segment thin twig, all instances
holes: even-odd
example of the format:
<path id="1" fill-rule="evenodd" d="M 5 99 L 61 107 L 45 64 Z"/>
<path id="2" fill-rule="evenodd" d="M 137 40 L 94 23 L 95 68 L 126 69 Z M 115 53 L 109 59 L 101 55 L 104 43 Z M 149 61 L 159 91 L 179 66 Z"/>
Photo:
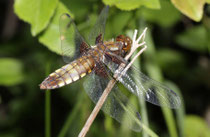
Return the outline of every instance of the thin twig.
<path id="1" fill-rule="evenodd" d="M 126 67 L 124 63 L 120 64 L 119 68 L 118 68 L 117 72 L 122 72 L 119 76 L 119 73 L 115 73 L 114 76 L 115 79 L 110 80 L 107 86 L 102 95 L 98 101 L 96 105 L 86 122 L 83 128 L 78 136 L 79 137 L 85 137 L 89 129 L 93 122 L 99 111 L 103 105 L 107 97 L 116 83 L 118 78 L 119 78 L 123 75 L 122 74 L 126 72 L 133 63 L 138 56 L 147 48 L 145 44 L 144 39 L 146 32 L 147 28 L 145 28 L 145 29 L 138 39 L 136 41 L 137 31 L 137 30 L 134 31 L 133 42 L 132 47 L 130 52 L 125 58 L 125 60 L 128 60 L 132 55 L 135 51 L 136 49 L 143 45 L 145 45 L 135 56 L 127 66 Z M 139 44 L 140 40 L 142 40 L 143 37 L 143 42 Z"/>

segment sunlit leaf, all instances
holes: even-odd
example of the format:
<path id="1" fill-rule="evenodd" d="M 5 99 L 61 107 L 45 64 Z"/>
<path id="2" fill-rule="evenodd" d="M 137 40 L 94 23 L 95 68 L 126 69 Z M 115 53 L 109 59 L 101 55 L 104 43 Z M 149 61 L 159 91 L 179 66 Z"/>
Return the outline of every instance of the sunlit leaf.
<path id="1" fill-rule="evenodd" d="M 204 26 L 195 26 L 197 27 L 192 27 L 188 29 L 182 33 L 177 36 L 176 38 L 176 42 L 182 46 L 188 49 L 196 51 L 203 52 L 207 51 L 208 47 L 207 49 L 208 43 L 208 37 L 207 32 Z"/>
<path id="2" fill-rule="evenodd" d="M 196 21 L 200 21 L 202 17 L 203 13 L 203 7 L 205 3 L 205 0 L 171 0 L 171 1 L 177 9 L 178 9 L 184 14 L 190 18 Z"/>
<path id="3" fill-rule="evenodd" d="M 197 116 L 193 115 L 190 115 L 186 117 L 185 122 L 185 137 L 209 137 L 210 133 L 210 131 L 207 125 L 203 119 Z"/>
<path id="4" fill-rule="evenodd" d="M 179 20 L 181 16 L 179 15 L 181 15 L 177 9 L 168 1 L 162 0 L 164 1 L 160 1 L 161 7 L 161 9 L 153 9 L 143 8 L 138 10 L 137 15 L 143 16 L 144 18 L 150 22 L 156 23 L 164 27 L 169 27 L 173 25 L 178 21 L 179 21 Z"/>
<path id="5" fill-rule="evenodd" d="M 59 21 L 60 17 L 63 13 L 67 13 L 71 15 L 68 9 L 60 2 L 59 1 L 58 8 L 56 9 L 55 16 L 53 18 L 46 31 L 39 37 L 39 41 L 52 51 L 58 53 L 56 54 L 61 54 L 61 45 L 60 47 L 61 43 L 60 38 L 59 25 Z"/>
<path id="6" fill-rule="evenodd" d="M 210 0 L 206 0 L 206 2 L 210 4 Z"/>
<path id="7" fill-rule="evenodd" d="M 31 25 L 31 31 L 33 36 L 37 35 L 39 33 L 44 30 L 47 26 L 50 20 L 53 15 L 57 5 L 58 0 L 21 0 L 15 0 L 15 13 L 23 20 L 27 22 Z"/>
<path id="8" fill-rule="evenodd" d="M 0 85 L 2 85 L 9 86 L 18 84 L 22 82 L 23 82 L 24 78 L 23 73 L 23 65 L 21 61 L 16 59 L 10 58 L 0 58 Z"/>
<path id="9" fill-rule="evenodd" d="M 144 6 L 148 8 L 157 9 L 161 8 L 160 7 L 159 0 L 103 0 L 103 2 L 107 5 L 113 5 L 117 7 L 122 10 L 131 10 L 141 7 L 139 6 Z"/>

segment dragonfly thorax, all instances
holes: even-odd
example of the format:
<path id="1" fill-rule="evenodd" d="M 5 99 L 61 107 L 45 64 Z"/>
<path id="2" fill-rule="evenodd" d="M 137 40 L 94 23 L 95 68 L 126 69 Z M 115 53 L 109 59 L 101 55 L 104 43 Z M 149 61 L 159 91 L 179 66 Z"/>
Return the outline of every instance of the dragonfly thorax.
<path id="1" fill-rule="evenodd" d="M 131 50 L 132 41 L 128 36 L 120 35 L 116 37 L 116 41 L 121 43 L 123 45 L 122 48 L 123 53 L 124 57 L 128 52 L 129 54 L 130 48 Z"/>

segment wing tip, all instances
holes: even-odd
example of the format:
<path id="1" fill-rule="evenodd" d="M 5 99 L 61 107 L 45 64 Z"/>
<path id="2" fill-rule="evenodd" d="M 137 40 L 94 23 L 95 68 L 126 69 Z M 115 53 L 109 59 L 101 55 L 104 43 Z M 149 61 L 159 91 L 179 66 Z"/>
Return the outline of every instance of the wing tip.
<path id="1" fill-rule="evenodd" d="M 67 13 L 65 13 L 63 14 L 70 18 L 71 16 Z"/>
<path id="2" fill-rule="evenodd" d="M 67 13 L 63 13 L 60 17 L 60 21 L 63 20 L 65 20 L 71 18 L 71 16 Z"/>
<path id="3" fill-rule="evenodd" d="M 171 91 L 174 95 L 174 98 L 175 102 L 174 100 L 172 108 L 176 109 L 180 107 L 181 105 L 181 100 L 178 94 L 174 91 L 170 89 L 170 93 Z"/>

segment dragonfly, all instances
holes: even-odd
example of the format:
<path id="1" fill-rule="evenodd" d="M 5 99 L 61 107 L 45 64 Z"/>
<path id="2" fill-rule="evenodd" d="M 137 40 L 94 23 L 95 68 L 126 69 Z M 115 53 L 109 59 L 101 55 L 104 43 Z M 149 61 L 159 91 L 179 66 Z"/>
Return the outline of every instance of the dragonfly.
<path id="1" fill-rule="evenodd" d="M 90 32 L 87 42 L 79 32 L 71 16 L 67 14 L 60 15 L 60 34 L 62 54 L 63 59 L 67 64 L 51 73 L 40 85 L 40 89 L 56 89 L 72 83 L 85 77 L 83 84 L 84 89 L 93 102 L 97 103 L 108 83 L 113 77 L 114 72 L 116 71 L 121 63 L 128 64 L 128 62 L 123 59 L 130 51 L 132 44 L 132 40 L 128 36 L 122 35 L 117 36 L 114 40 L 104 41 L 105 26 L 109 10 L 109 6 L 106 6 L 101 12 L 97 20 L 95 25 Z M 179 96 L 175 92 L 164 85 L 150 78 L 144 74 L 133 65 L 127 72 L 122 74 L 118 81 L 120 83 L 132 93 L 138 97 L 158 106 L 165 106 L 171 108 L 178 108 L 181 102 Z M 130 103 L 128 97 L 119 89 L 119 84 L 115 84 L 107 98 L 101 109 L 106 113 L 121 123 L 126 119 L 126 126 L 131 129 L 137 132 L 141 132 L 141 126 L 139 123 L 141 119 L 140 115 L 135 107 Z"/>

